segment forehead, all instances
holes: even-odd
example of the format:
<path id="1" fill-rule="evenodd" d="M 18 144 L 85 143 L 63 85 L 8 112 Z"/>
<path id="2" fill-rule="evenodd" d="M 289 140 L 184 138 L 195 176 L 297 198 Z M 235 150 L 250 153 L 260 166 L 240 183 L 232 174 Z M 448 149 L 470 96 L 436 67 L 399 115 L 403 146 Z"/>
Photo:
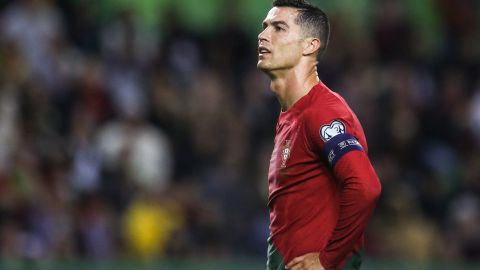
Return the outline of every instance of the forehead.
<path id="1" fill-rule="evenodd" d="M 298 12 L 299 11 L 295 8 L 289 7 L 273 7 L 268 13 L 264 21 L 264 22 L 277 21 L 283 21 L 289 24 L 293 24 L 297 16 Z"/>

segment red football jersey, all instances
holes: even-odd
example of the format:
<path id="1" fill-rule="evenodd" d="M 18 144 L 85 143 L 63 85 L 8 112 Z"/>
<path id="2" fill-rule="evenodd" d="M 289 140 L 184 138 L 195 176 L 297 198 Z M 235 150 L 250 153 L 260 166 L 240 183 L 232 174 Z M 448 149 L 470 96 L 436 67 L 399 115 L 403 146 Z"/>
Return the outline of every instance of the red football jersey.
<path id="1" fill-rule="evenodd" d="M 352 200 L 363 200 L 363 194 L 355 192 L 356 187 L 369 188 L 369 183 L 380 186 L 367 157 L 367 142 L 360 122 L 344 100 L 321 82 L 310 90 L 308 94 L 299 99 L 288 111 L 280 113 L 276 128 L 275 143 L 270 163 L 268 179 L 269 197 L 270 225 L 269 254 L 269 269 L 277 269 L 279 265 L 274 265 L 273 250 L 278 251 L 284 265 L 295 257 L 312 252 L 320 252 L 320 260 L 326 269 L 341 269 L 347 260 L 358 255 L 363 245 L 363 232 L 375 203 L 376 197 L 367 203 L 367 207 Z M 357 170 L 348 164 L 355 164 L 358 159 L 360 164 L 368 163 L 369 168 L 358 168 L 358 170 L 368 170 L 360 178 L 349 175 Z M 353 194 L 343 194 L 347 184 L 352 184 Z M 357 181 L 360 185 L 352 182 Z"/>

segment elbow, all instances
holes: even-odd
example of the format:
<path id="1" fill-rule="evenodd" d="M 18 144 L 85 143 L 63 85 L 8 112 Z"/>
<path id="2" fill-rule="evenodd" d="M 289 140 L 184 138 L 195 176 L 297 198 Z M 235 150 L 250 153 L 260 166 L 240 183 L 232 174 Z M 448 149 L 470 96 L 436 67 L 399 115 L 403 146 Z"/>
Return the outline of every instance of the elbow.
<path id="1" fill-rule="evenodd" d="M 368 208 L 376 204 L 381 194 L 381 185 L 379 180 L 376 174 L 369 174 L 368 176 L 366 175 L 363 177 L 359 178 L 357 189 L 357 195 L 360 200 L 359 202 L 365 207 Z"/>
<path id="2" fill-rule="evenodd" d="M 365 201 L 374 204 L 377 202 L 380 197 L 381 193 L 381 184 L 377 176 L 375 174 L 375 177 L 372 177 L 367 187 L 365 187 L 364 192 Z"/>

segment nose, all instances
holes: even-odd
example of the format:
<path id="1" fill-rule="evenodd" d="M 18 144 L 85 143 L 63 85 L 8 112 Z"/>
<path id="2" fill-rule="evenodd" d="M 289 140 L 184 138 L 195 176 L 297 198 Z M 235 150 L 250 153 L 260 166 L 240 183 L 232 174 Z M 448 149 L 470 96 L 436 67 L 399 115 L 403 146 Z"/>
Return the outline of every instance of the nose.
<path id="1" fill-rule="evenodd" d="M 261 31 L 258 35 L 258 40 L 260 44 L 263 41 L 267 41 L 268 39 L 267 40 L 266 30 L 268 29 L 265 29 Z"/>

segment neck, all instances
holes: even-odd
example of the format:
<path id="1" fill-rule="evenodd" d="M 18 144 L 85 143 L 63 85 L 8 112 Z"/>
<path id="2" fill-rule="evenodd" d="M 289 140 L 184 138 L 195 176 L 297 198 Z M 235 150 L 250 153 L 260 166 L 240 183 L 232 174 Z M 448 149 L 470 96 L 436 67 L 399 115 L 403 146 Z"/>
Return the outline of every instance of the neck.
<path id="1" fill-rule="evenodd" d="M 316 69 L 316 65 L 310 68 L 305 70 L 297 69 L 296 71 L 295 69 L 284 71 L 280 74 L 271 75 L 271 80 L 270 87 L 277 97 L 281 106 L 282 111 L 286 111 L 290 109 L 298 100 L 307 94 L 320 81 Z"/>

